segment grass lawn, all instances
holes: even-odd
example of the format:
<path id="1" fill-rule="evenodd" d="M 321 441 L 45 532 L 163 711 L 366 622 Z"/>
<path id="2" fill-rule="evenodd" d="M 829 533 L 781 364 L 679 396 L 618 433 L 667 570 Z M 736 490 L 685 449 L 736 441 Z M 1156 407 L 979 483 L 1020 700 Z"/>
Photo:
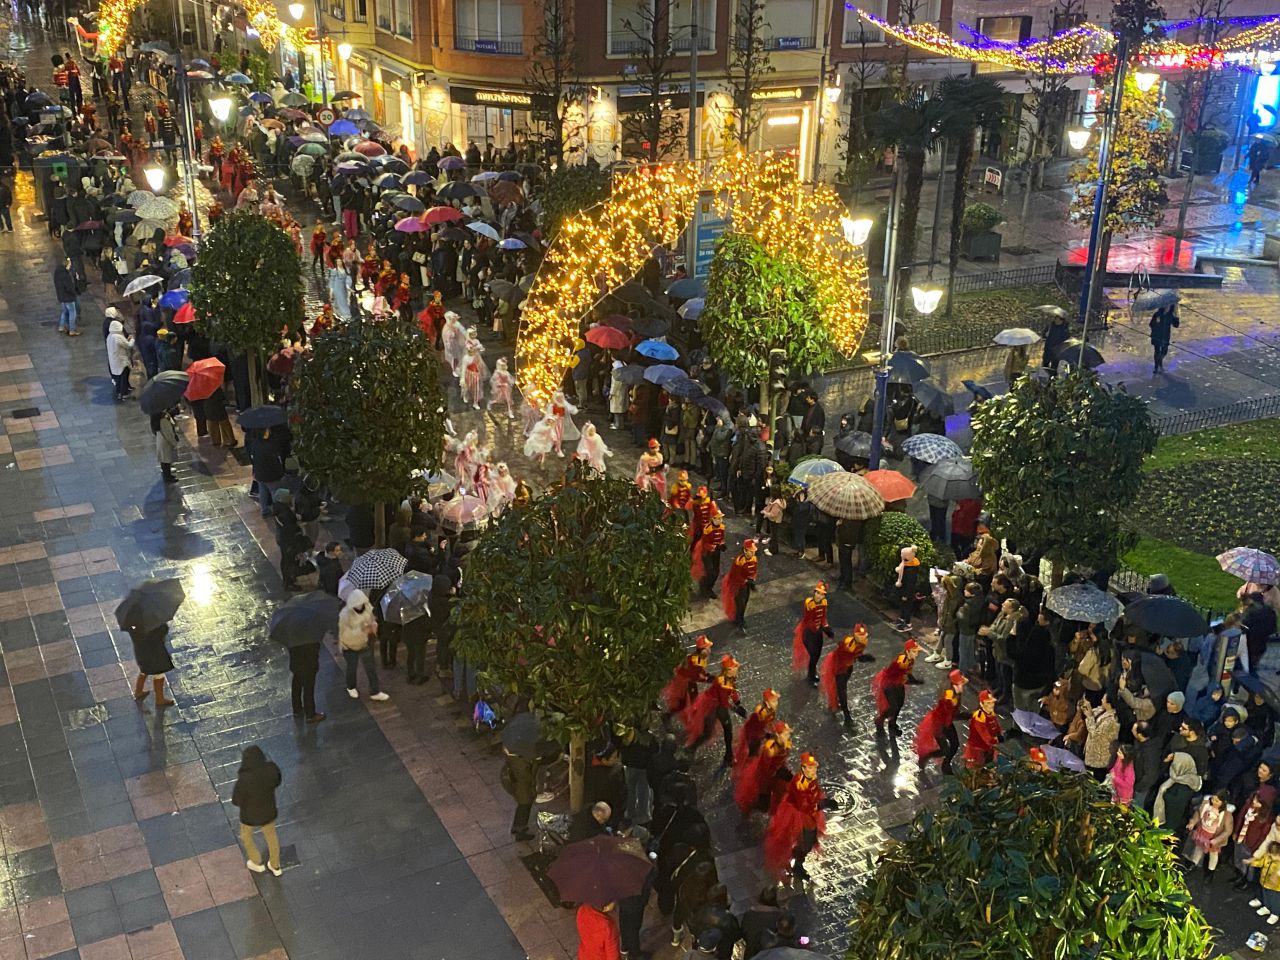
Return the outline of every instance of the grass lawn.
<path id="1" fill-rule="evenodd" d="M 1222 612 L 1233 610 L 1240 580 L 1221 571 L 1214 556 L 1232 546 L 1253 546 L 1273 553 L 1280 549 L 1280 525 L 1274 505 L 1273 478 L 1280 476 L 1280 419 L 1270 419 L 1206 430 L 1160 440 L 1154 453 L 1144 462 L 1145 486 L 1130 514 L 1130 524 L 1140 538 L 1135 548 L 1122 557 L 1125 563 L 1142 574 L 1166 573 L 1180 594 L 1205 607 Z"/>

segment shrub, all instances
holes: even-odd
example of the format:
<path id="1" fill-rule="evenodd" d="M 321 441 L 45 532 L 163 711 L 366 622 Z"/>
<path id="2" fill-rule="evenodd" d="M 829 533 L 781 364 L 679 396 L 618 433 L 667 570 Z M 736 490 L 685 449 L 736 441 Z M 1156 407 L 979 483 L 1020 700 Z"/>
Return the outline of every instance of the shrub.
<path id="1" fill-rule="evenodd" d="M 869 551 L 869 560 L 872 573 L 881 580 L 895 577 L 895 569 L 900 561 L 901 548 L 908 545 L 915 545 L 923 571 L 937 564 L 937 553 L 927 532 L 917 520 L 905 513 L 885 512 L 879 519 L 879 524 L 867 524 L 864 541 Z"/>
<path id="2" fill-rule="evenodd" d="M 962 218 L 962 235 L 969 236 L 984 233 L 992 230 L 1003 221 L 1003 217 L 997 209 L 988 204 L 981 202 L 976 202 L 966 207 Z"/>

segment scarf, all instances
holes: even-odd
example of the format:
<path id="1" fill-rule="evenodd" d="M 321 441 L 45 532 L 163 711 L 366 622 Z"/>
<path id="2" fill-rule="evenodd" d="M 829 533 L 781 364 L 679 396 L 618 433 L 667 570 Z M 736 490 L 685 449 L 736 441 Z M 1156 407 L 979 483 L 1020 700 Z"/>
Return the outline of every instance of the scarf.
<path id="1" fill-rule="evenodd" d="M 1184 753 L 1175 753 L 1171 764 L 1169 778 L 1160 786 L 1153 807 L 1153 817 L 1157 822 L 1162 824 L 1166 823 L 1165 795 L 1171 785 L 1176 783 L 1189 787 L 1193 792 L 1200 789 L 1202 778 L 1197 774 L 1193 758 Z"/>

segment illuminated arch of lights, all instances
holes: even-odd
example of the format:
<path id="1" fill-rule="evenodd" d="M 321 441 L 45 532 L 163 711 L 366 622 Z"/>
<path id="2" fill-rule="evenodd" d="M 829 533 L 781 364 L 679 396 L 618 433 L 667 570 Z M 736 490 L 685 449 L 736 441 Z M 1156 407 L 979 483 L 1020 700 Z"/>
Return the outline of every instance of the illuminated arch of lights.
<path id="1" fill-rule="evenodd" d="M 273 0 L 237 0 L 247 20 L 259 34 L 259 41 L 267 52 L 272 52 L 282 35 L 296 49 L 302 49 L 309 40 L 305 31 L 285 24 L 280 20 Z M 99 50 L 105 54 L 110 55 L 123 45 L 128 33 L 130 19 L 133 11 L 142 5 L 146 0 L 100 0 L 97 20 L 98 32 L 96 38 Z M 90 35 L 82 33 L 82 39 Z"/>
<path id="2" fill-rule="evenodd" d="M 771 253 L 785 252 L 799 260 L 813 280 L 819 302 L 825 305 L 821 316 L 836 349 L 846 356 L 855 350 L 867 325 L 869 299 L 867 271 L 862 249 L 845 239 L 840 220 L 847 210 L 830 187 L 801 180 L 794 155 L 736 153 L 708 163 L 687 161 L 640 168 L 616 180 L 609 200 L 566 221 L 550 245 L 524 305 L 516 348 L 517 374 L 522 392 L 541 406 L 551 398 L 571 364 L 581 319 L 610 292 L 637 276 L 656 244 L 674 247 L 692 219 L 701 194 L 709 194 L 718 215 L 732 217 L 733 231 L 750 235 Z"/>

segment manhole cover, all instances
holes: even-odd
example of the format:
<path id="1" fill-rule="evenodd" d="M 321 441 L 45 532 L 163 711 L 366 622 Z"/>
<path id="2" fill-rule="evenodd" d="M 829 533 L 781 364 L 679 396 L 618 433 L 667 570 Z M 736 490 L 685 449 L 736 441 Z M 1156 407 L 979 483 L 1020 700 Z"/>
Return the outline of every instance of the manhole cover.
<path id="1" fill-rule="evenodd" d="M 25 407 L 16 409 L 10 412 L 7 416 L 12 419 L 24 419 L 36 417 L 40 415 L 40 408 L 36 407 Z"/>
<path id="2" fill-rule="evenodd" d="M 835 815 L 846 816 L 869 809 L 867 799 L 844 783 L 831 781 L 820 783 L 827 798 L 836 804 L 835 808 L 829 811 L 829 815 Z"/>

